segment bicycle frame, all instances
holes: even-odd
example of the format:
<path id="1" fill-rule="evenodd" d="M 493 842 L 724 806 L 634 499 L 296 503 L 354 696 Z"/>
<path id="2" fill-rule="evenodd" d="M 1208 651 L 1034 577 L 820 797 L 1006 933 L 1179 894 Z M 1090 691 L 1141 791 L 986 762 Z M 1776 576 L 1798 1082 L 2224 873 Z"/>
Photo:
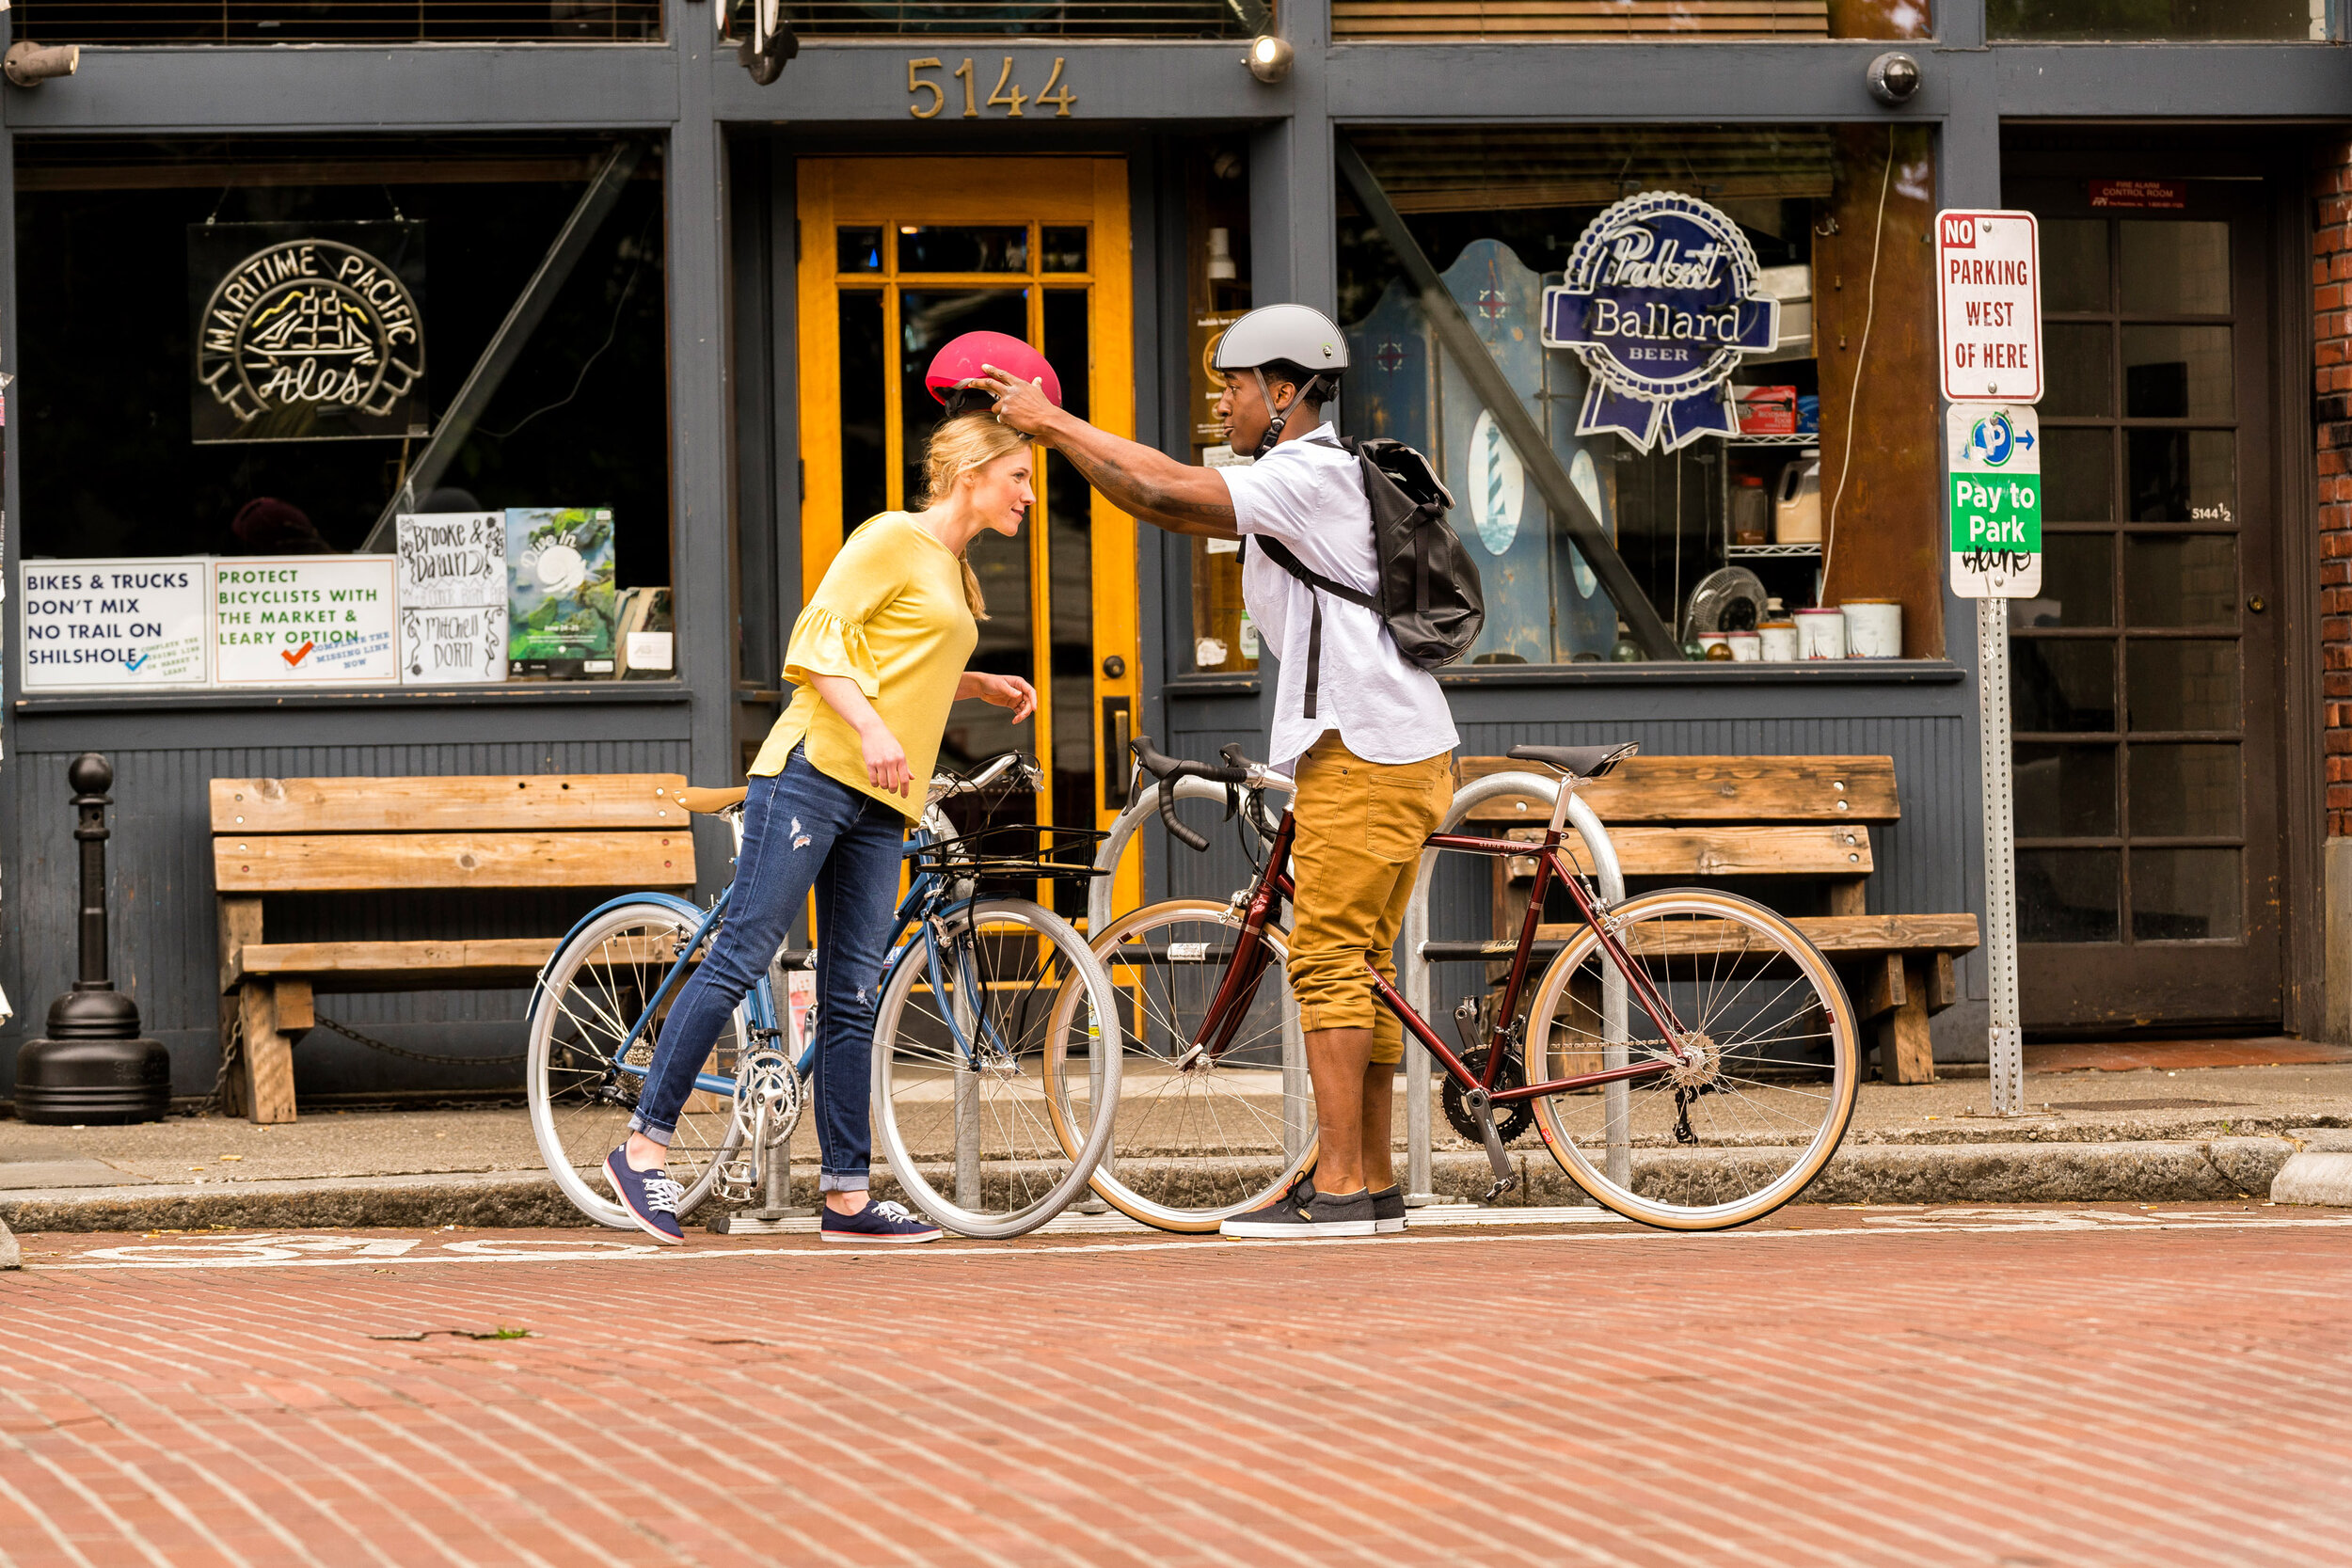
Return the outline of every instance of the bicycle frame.
<path id="1" fill-rule="evenodd" d="M 1662 1058 L 1498 1091 L 1493 1087 L 1504 1059 L 1502 1045 L 1527 983 L 1533 948 L 1548 889 L 1555 878 L 1566 887 L 1583 923 L 1594 931 L 1605 955 L 1665 1041 L 1675 1044 L 1685 1035 L 1669 1004 L 1619 942 L 1562 857 L 1563 829 L 1548 828 L 1505 990 L 1486 1042 L 1487 1056 L 1482 1071 L 1474 1074 L 1367 958 L 1366 965 L 1376 996 L 1462 1086 L 1484 1089 L 1495 1105 L 1663 1074 L 1678 1064 Z M 1220 988 L 1206 1012 L 1190 1054 L 1204 1053 L 1214 1061 L 1230 1046 L 1271 958 L 1263 934 L 1280 899 L 1296 897 L 1294 880 L 1286 868 L 1296 832 L 1293 816 L 1286 811 L 1243 912 L 1243 927 Z M 1526 855 L 1528 842 L 1439 832 L 1425 839 L 1423 847 L 1492 856 Z"/>
<path id="2" fill-rule="evenodd" d="M 643 1080 L 650 1067 L 628 1061 L 628 1052 L 650 1028 L 657 1015 L 683 984 L 693 958 L 723 917 L 732 895 L 732 884 L 722 890 L 612 1054 L 614 1067 L 624 1074 Z M 940 954 L 927 916 L 934 912 L 943 896 L 942 879 L 933 872 L 914 875 L 908 892 L 896 910 L 882 977 L 883 984 L 913 945 L 905 941 L 911 927 L 921 927 L 927 957 L 937 973 Z M 765 974 L 746 996 L 755 1037 L 777 1030 L 774 1001 Z M 727 1096 L 735 1092 L 735 1079 L 705 1070 L 697 1073 L 694 1087 L 700 1091 Z M 969 1058 L 977 1055 L 952 1008 L 946 1010 L 946 1021 L 959 1048 Z M 930 833 L 917 830 L 902 850 L 902 859 L 914 857 L 933 843 Z M 813 1039 L 792 1066 L 802 1077 L 808 1076 L 815 1051 Z"/>

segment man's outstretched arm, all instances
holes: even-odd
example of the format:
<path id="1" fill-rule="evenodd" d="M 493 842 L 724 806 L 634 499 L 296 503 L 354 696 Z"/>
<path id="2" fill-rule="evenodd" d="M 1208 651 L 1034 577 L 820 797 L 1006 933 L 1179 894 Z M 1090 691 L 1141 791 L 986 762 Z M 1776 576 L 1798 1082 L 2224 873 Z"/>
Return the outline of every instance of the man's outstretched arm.
<path id="1" fill-rule="evenodd" d="M 997 398 L 998 416 L 1005 424 L 1027 434 L 1067 457 L 1088 483 L 1127 513 L 1176 532 L 1230 539 L 1238 537 L 1235 513 L 1227 485 L 1214 470 L 1184 465 L 1153 449 L 1105 432 L 1057 407 L 1036 388 L 990 366 L 985 388 Z"/>

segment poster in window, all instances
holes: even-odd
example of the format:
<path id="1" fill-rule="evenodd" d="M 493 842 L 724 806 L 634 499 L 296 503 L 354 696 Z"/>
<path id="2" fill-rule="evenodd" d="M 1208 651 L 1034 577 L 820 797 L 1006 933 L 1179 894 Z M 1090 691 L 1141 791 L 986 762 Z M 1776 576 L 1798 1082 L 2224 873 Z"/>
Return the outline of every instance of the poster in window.
<path id="1" fill-rule="evenodd" d="M 209 685 L 206 653 L 206 610 L 211 562 L 201 558 L 39 560 L 19 562 L 19 586 L 22 599 L 23 688 L 26 692 L 186 688 Z"/>
<path id="2" fill-rule="evenodd" d="M 612 516 L 610 508 L 511 508 L 505 514 L 508 588 L 510 673 L 515 676 L 561 679 L 611 676 L 614 672 L 615 591 Z"/>
<path id="3" fill-rule="evenodd" d="M 213 564 L 214 665 L 221 686 L 396 685 L 394 559 L 393 555 L 223 558 Z"/>
<path id="4" fill-rule="evenodd" d="M 405 220 L 358 223 L 192 224 L 187 234 L 192 343 L 192 439 L 199 444 L 425 436 L 429 432 L 422 309 L 425 277 L 425 226 Z"/>

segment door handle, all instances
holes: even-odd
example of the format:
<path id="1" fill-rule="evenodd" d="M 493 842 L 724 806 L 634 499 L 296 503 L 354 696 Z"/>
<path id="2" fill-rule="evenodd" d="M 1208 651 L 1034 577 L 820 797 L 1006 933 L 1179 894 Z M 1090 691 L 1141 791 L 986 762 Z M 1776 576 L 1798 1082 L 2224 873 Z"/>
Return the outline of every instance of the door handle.
<path id="1" fill-rule="evenodd" d="M 2257 594 L 2249 597 L 2247 601 L 2247 609 L 2251 612 L 2259 614 L 2264 612 L 2266 609 L 2266 599 L 2261 594 Z"/>
<path id="2" fill-rule="evenodd" d="M 1134 771 L 1129 751 L 1132 735 L 1132 699 L 1124 695 L 1102 698 L 1102 731 L 1104 746 L 1103 783 L 1104 810 L 1114 812 L 1123 811 L 1129 803 L 1129 788 Z"/>

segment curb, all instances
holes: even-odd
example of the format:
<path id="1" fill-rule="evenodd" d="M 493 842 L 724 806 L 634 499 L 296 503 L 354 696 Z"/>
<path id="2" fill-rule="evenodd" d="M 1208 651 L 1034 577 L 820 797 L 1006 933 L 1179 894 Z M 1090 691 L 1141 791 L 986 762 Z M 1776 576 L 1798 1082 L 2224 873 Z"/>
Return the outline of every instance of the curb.
<path id="1" fill-rule="evenodd" d="M 2330 1129 L 2300 1129 L 2290 1135 L 2296 1142 L 2296 1151 L 2286 1162 L 2271 1188 L 2271 1197 L 2279 1203 L 2352 1207 L 2352 1132 Z"/>
<path id="2" fill-rule="evenodd" d="M 2352 1204 L 2352 1136 L 2312 1133 L 2311 1140 L 2265 1137 L 2118 1143 L 2024 1143 L 1847 1146 L 1802 1196 L 1805 1202 L 1905 1204 L 2223 1200 L 2267 1194 L 2283 1177 L 2299 1196 L 2275 1195 L 2283 1202 Z M 520 1171 L 180 1185 L 146 1185 L 0 1194 L 0 1227 L 57 1232 L 206 1228 L 548 1227 L 587 1226 L 548 1177 Z M 1646 1196 L 1701 1204 L 1724 1197 L 1724 1178 L 1750 1162 L 1775 1162 L 1778 1150 L 1635 1150 L 1635 1186 Z M 1545 1150 L 1513 1151 L 1521 1180 L 1506 1207 L 1564 1207 L 1588 1202 Z M 1448 1151 L 1436 1157 L 1433 1186 L 1440 1198 L 1476 1200 L 1491 1181 L 1484 1155 Z M 1121 1179 L 1139 1185 L 1182 1188 L 1192 1162 L 1125 1160 Z M 2342 1138 L 2341 1151 L 2312 1146 Z"/>

